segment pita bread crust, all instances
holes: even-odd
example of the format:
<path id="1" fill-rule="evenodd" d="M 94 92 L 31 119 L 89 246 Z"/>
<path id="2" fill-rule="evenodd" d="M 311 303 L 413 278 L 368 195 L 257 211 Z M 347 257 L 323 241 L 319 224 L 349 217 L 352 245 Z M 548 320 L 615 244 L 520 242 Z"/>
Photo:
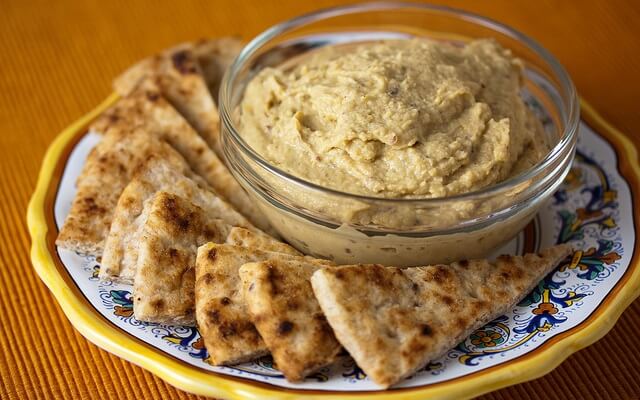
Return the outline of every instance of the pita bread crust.
<path id="1" fill-rule="evenodd" d="M 439 265 L 401 269 L 376 265 L 359 265 L 323 269 L 316 272 L 311 279 L 313 290 L 337 338 L 361 367 L 376 383 L 385 388 L 391 386 L 429 362 L 440 357 L 475 330 L 511 309 L 547 274 L 572 251 L 568 245 L 558 245 L 544 251 L 540 255 L 529 254 L 522 257 L 502 256 L 493 264 L 485 260 L 465 261 L 448 265 Z"/>
<path id="2" fill-rule="evenodd" d="M 221 246 L 210 243 L 198 248 L 196 264 L 196 281 L 195 288 L 196 318 L 199 331 L 209 355 L 208 361 L 214 365 L 231 365 L 248 361 L 267 354 L 268 350 L 254 326 L 246 315 L 247 311 L 241 292 L 241 282 L 237 270 L 245 263 L 269 258 L 269 253 L 227 246 Z"/>
<path id="3" fill-rule="evenodd" d="M 76 182 L 77 190 L 68 215 L 56 241 L 58 246 L 80 253 L 98 257 L 102 255 L 106 238 L 111 225 L 113 213 L 121 193 L 141 163 L 153 155 L 165 157 L 174 168 L 180 168 L 184 163 L 181 158 L 168 144 L 157 140 L 143 129 L 113 123 L 105 133 L 102 139 L 90 153 L 79 177 Z"/>
<path id="4" fill-rule="evenodd" d="M 185 120 L 162 96 L 156 85 L 148 79 L 144 79 L 130 95 L 119 100 L 115 105 L 100 116 L 92 126 L 92 130 L 99 132 L 103 131 L 115 123 L 144 127 L 151 133 L 166 141 L 178 151 L 185 159 L 193 171 L 199 175 L 218 193 L 233 205 L 259 227 L 266 230 L 271 229 L 266 219 L 234 178 L 224 164 Z"/>
<path id="5" fill-rule="evenodd" d="M 304 377 L 335 361 L 342 347 L 335 337 L 313 293 L 310 281 L 312 274 L 321 267 L 316 263 L 276 259 L 269 261 L 245 264 L 240 269 L 240 274 L 243 284 L 243 295 L 251 318 L 275 360 L 277 367 L 289 381 L 295 382 L 302 381 Z"/>
<path id="6" fill-rule="evenodd" d="M 231 226 L 241 226 L 251 230 L 257 230 L 247 219 L 209 189 L 208 185 L 198 177 L 185 175 L 185 170 L 178 170 L 161 158 L 152 158 L 144 165 L 123 191 L 115 209 L 112 225 L 107 238 L 100 271 L 100 278 L 104 280 L 111 280 L 123 283 L 133 283 L 138 256 L 138 248 L 141 231 L 147 216 L 143 211 L 146 203 L 157 191 L 165 191 L 188 199 L 203 209 L 213 218 L 219 218 Z"/>
<path id="7" fill-rule="evenodd" d="M 138 320 L 158 323 L 180 325 L 195 325 L 194 309 L 195 263 L 198 247 L 208 242 L 222 243 L 230 236 L 229 232 L 240 231 L 245 244 L 254 249 L 269 251 L 287 246 L 265 234 L 237 227 L 232 227 L 206 210 L 187 199 L 168 192 L 157 192 L 145 206 L 143 212 L 143 223 L 139 240 L 139 247 L 134 280 L 134 314 Z M 308 295 L 312 295 L 310 285 Z"/>
<path id="8" fill-rule="evenodd" d="M 195 296 L 197 325 L 210 357 L 208 361 L 214 365 L 231 365 L 252 360 L 268 353 L 268 349 L 248 316 L 246 304 L 242 295 L 242 284 L 239 274 L 240 267 L 246 263 L 278 259 L 297 260 L 308 262 L 314 259 L 306 257 L 299 257 L 223 244 L 209 243 L 198 248 L 196 264 L 196 273 Z M 331 262 L 317 261 L 327 264 Z"/>
<path id="9" fill-rule="evenodd" d="M 138 85 L 145 80 L 152 79 L 156 75 L 155 71 L 157 71 L 162 61 L 162 57 L 159 53 L 150 57 L 144 59 L 136 63 L 118 76 L 113 81 L 113 87 L 116 93 L 123 97 L 129 96 L 130 94 L 134 92 Z"/>
<path id="10" fill-rule="evenodd" d="M 198 246 L 208 242 L 222 243 L 227 235 L 230 226 L 219 219 L 215 218 L 188 200 L 167 192 L 157 192 L 145 207 L 149 209 L 147 218 L 142 227 L 134 283 L 134 314 L 137 319 L 143 321 L 177 325 L 195 325 L 194 308 L 195 262 Z"/>
<path id="11" fill-rule="evenodd" d="M 116 78 L 113 83 L 115 91 L 122 96 L 126 96 L 132 93 L 143 80 L 150 79 L 158 86 L 162 94 L 185 118 L 215 151 L 222 157 L 219 135 L 219 116 L 217 108 L 211 96 L 198 63 L 191 43 L 183 43 L 139 62 Z"/>
<path id="12" fill-rule="evenodd" d="M 226 239 L 226 244 L 250 248 L 256 248 L 261 250 L 274 252 L 298 256 L 304 255 L 291 246 L 283 242 L 279 241 L 268 235 L 254 231 L 239 227 L 233 227 L 230 231 Z"/>

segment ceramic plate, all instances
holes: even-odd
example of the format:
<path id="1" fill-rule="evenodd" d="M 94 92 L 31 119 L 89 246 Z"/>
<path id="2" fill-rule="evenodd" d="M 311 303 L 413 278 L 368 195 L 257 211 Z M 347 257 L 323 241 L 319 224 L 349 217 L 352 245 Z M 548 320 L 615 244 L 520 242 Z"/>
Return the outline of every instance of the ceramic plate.
<path id="1" fill-rule="evenodd" d="M 379 391 L 348 356 L 297 385 L 287 382 L 268 357 L 233 367 L 213 367 L 206 363 L 207 353 L 195 328 L 153 324 L 137 321 L 133 316 L 130 286 L 100 282 L 97 277 L 99 263 L 93 258 L 83 257 L 55 246 L 55 238 L 68 212 L 75 193 L 74 183 L 90 150 L 100 138 L 86 129 L 92 119 L 117 99 L 114 94 L 91 113 L 64 131 L 55 141 L 47 153 L 29 209 L 28 222 L 33 242 L 32 259 L 38 273 L 51 290 L 72 323 L 87 338 L 104 349 L 148 369 L 179 388 L 200 394 L 227 398 L 324 396 L 349 397 L 422 398 L 428 396 L 464 398 L 540 376 L 553 368 L 574 351 L 595 341 L 607 332 L 627 305 L 637 296 L 640 279 L 638 266 L 633 198 L 639 191 L 637 156 L 632 143 L 598 117 L 587 105 L 583 105 L 583 118 L 575 163 L 564 183 L 529 226 L 499 252 L 517 254 L 538 250 L 556 243 L 568 242 L 576 249 L 572 259 L 546 278 L 512 311 L 475 332 L 447 354 L 388 391 Z"/>

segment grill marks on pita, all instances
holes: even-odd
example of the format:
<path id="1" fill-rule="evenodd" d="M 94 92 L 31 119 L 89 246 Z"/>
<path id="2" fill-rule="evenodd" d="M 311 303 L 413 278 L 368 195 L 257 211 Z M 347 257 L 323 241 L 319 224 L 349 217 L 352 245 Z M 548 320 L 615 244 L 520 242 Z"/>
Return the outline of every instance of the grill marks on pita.
<path id="1" fill-rule="evenodd" d="M 170 164 L 165 162 L 163 158 L 152 158 L 145 164 L 127 186 L 120 197 L 114 213 L 113 222 L 105 246 L 100 272 L 101 279 L 112 280 L 124 283 L 133 283 L 138 257 L 138 249 L 141 232 L 141 228 L 146 220 L 145 205 L 158 191 L 165 191 L 188 199 L 212 217 L 222 219 L 227 225 L 244 227 L 253 230 L 258 230 L 248 220 L 213 192 L 203 180 L 196 176 L 188 177 L 183 171 L 177 170 Z"/>
<path id="2" fill-rule="evenodd" d="M 319 270 L 311 277 L 312 287 L 322 309 L 337 338 L 364 371 L 380 386 L 387 388 L 431 361 L 440 357 L 475 330 L 511 309 L 547 274 L 570 253 L 570 248 L 564 244 L 543 251 L 540 255 L 530 254 L 521 257 L 501 255 L 494 264 L 486 260 L 465 261 L 448 265 L 439 265 L 401 269 L 376 265 L 353 265 Z"/>
<path id="3" fill-rule="evenodd" d="M 99 132 L 107 130 L 111 125 L 116 124 L 131 126 L 141 126 L 159 138 L 166 141 L 180 153 L 194 172 L 199 175 L 218 193 L 262 229 L 270 229 L 266 220 L 251 201 L 246 193 L 232 176 L 224 164 L 182 116 L 163 98 L 156 84 L 145 78 L 130 95 L 121 99 L 101 116 L 92 126 L 93 130 Z"/>
<path id="4" fill-rule="evenodd" d="M 209 207 L 200 207 L 190 200 L 168 192 L 162 191 L 156 193 L 145 205 L 142 214 L 146 216 L 140 230 L 138 257 L 136 262 L 134 284 L 134 314 L 138 320 L 169 324 L 194 325 L 194 308 L 195 262 L 198 247 L 208 242 L 223 243 L 233 230 L 242 230 L 243 234 L 241 244 L 248 245 L 253 249 L 266 250 L 289 247 L 260 232 L 231 226 L 222 219 Z"/>
<path id="5" fill-rule="evenodd" d="M 202 70 L 198 62 L 191 43 L 185 43 L 143 60 L 131 67 L 114 80 L 113 86 L 117 93 L 123 96 L 130 95 L 143 80 L 151 80 L 157 85 L 161 93 L 184 117 L 216 152 L 222 157 L 219 133 L 219 115 L 217 109 L 204 78 Z"/>
<path id="6" fill-rule="evenodd" d="M 246 303 L 242 294 L 242 283 L 239 273 L 240 267 L 246 263 L 282 259 L 289 260 L 310 261 L 309 257 L 299 257 L 229 245 L 209 243 L 198 249 L 196 264 L 196 277 L 195 292 L 197 325 L 210 357 L 209 362 L 215 365 L 230 365 L 252 360 L 268 353 L 268 349 L 248 315 Z M 331 265 L 326 261 L 318 261 L 326 265 Z"/>
<path id="7" fill-rule="evenodd" d="M 83 254 L 98 256 L 102 255 L 105 241 L 111 225 L 114 209 L 123 190 L 141 164 L 152 157 L 159 157 L 165 160 L 167 164 L 178 170 L 187 168 L 182 159 L 168 144 L 159 140 L 143 128 L 115 124 L 106 131 L 102 139 L 90 153 L 80 175 L 76 181 L 77 191 L 68 216 L 57 237 L 56 245 Z"/>
<path id="8" fill-rule="evenodd" d="M 312 274 L 322 267 L 317 263 L 300 260 L 273 259 L 268 261 L 244 264 L 240 269 L 240 274 L 243 284 L 243 295 L 250 317 L 273 357 L 277 367 L 289 381 L 295 382 L 302 381 L 306 376 L 335 361 L 342 347 L 335 337 L 313 293 L 310 281 Z"/>
<path id="9" fill-rule="evenodd" d="M 231 227 L 221 219 L 216 218 L 185 198 L 166 192 L 157 192 L 146 206 L 148 215 L 142 226 L 139 241 L 139 252 L 135 270 L 134 289 L 134 314 L 137 319 L 142 321 L 181 325 L 194 325 L 194 301 L 195 263 L 197 247 L 208 242 L 222 243 Z"/>
<path id="10" fill-rule="evenodd" d="M 241 292 L 241 283 L 238 270 L 245 263 L 270 258 L 268 253 L 221 246 L 210 243 L 199 248 L 197 253 L 195 291 L 196 313 L 197 326 L 209 355 L 208 361 L 215 365 L 230 365 L 252 360 L 258 357 L 268 354 L 268 350 L 255 327 L 248 318 L 245 304 Z"/>

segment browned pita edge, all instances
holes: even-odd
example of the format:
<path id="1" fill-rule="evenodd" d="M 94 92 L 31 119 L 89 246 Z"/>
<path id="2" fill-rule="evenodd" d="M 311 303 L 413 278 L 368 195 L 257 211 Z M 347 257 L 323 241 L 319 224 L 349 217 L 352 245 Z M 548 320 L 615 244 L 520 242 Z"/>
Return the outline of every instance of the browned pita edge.
<path id="1" fill-rule="evenodd" d="M 240 269 L 240 274 L 243 284 L 243 297 L 252 320 L 272 355 L 277 367 L 290 382 L 301 382 L 305 377 L 321 368 L 334 362 L 341 350 L 341 346 L 334 335 L 313 293 L 310 281 L 312 274 L 323 266 L 314 263 L 297 260 L 274 259 L 268 261 L 244 264 Z"/>
<path id="2" fill-rule="evenodd" d="M 138 86 L 142 82 L 146 80 L 153 80 L 162 61 L 162 55 L 157 54 L 142 60 L 127 68 L 127 70 L 122 73 L 113 80 L 113 87 L 116 93 L 123 97 L 130 95 Z"/>
<path id="3" fill-rule="evenodd" d="M 314 293 L 337 338 L 366 374 L 375 382 L 384 388 L 391 386 L 429 362 L 440 357 L 475 330 L 511 309 L 547 274 L 572 251 L 568 245 L 558 245 L 543 251 L 540 255 L 530 254 L 521 257 L 501 255 L 494 264 L 486 260 L 464 261 L 447 265 L 437 265 L 402 269 L 377 265 L 357 265 L 323 269 L 315 272 L 311 279 Z"/>
<path id="4" fill-rule="evenodd" d="M 169 145 L 156 139 L 144 129 L 117 124 L 113 124 L 106 130 L 102 139 L 90 153 L 79 177 L 76 183 L 77 191 L 68 216 L 55 242 L 59 246 L 79 253 L 97 256 L 103 255 L 104 241 L 109 231 L 115 206 L 122 191 L 133 175 L 140 164 L 152 155 L 164 155 L 172 162 L 177 162 Z"/>
<path id="5" fill-rule="evenodd" d="M 116 123 L 132 126 L 142 126 L 175 148 L 185 159 L 193 171 L 202 177 L 218 193 L 233 205 L 259 227 L 269 231 L 271 229 L 266 219 L 233 177 L 227 168 L 180 114 L 163 98 L 157 86 L 148 79 L 144 79 L 131 94 L 121 99 L 94 122 L 92 130 L 99 132 Z"/>
<path id="6" fill-rule="evenodd" d="M 215 218 L 188 200 L 177 195 L 162 191 L 156 193 L 145 207 L 149 208 L 146 221 L 142 224 L 134 282 L 133 309 L 136 319 L 142 321 L 178 325 L 195 325 L 194 308 L 195 263 L 198 246 L 208 242 L 222 243 L 228 234 L 229 226 L 220 219 Z"/>
<path id="7" fill-rule="evenodd" d="M 298 256 L 304 255 L 291 246 L 275 239 L 269 235 L 239 227 L 233 227 L 230 231 L 224 243 L 232 245 L 250 248 L 256 248 L 262 250 Z"/>
<path id="8" fill-rule="evenodd" d="M 295 259 L 308 261 L 313 259 L 302 257 L 298 257 L 236 246 L 210 243 L 199 247 L 196 262 L 196 273 L 195 296 L 197 325 L 210 357 L 208 361 L 214 365 L 230 365 L 252 360 L 269 352 L 249 318 L 242 293 L 242 284 L 239 274 L 240 267 L 245 263 L 277 259 Z"/>
<path id="9" fill-rule="evenodd" d="M 196 264 L 196 273 L 195 296 L 197 326 L 209 355 L 208 362 L 214 365 L 231 365 L 248 361 L 267 354 L 268 350 L 257 331 L 246 314 L 246 308 L 241 293 L 241 284 L 238 271 L 241 265 L 247 262 L 256 261 L 259 257 L 268 258 L 269 254 L 262 252 L 236 251 L 210 243 L 198 248 Z"/>
<path id="10" fill-rule="evenodd" d="M 202 39 L 196 42 L 193 49 L 212 97 L 217 104 L 218 97 L 220 89 L 220 85 L 224 74 L 245 45 L 240 38 L 234 37 L 222 37 L 211 39 Z"/>
<path id="11" fill-rule="evenodd" d="M 162 94 L 185 118 L 216 152 L 222 158 L 221 146 L 219 136 L 219 117 L 217 108 L 211 96 L 198 63 L 191 43 L 183 43 L 143 60 L 131 67 L 115 79 L 113 83 L 115 91 L 123 97 L 133 92 L 139 83 L 146 79 L 154 80 Z"/>
<path id="12" fill-rule="evenodd" d="M 133 283 L 138 256 L 138 245 L 142 227 L 148 214 L 144 212 L 147 201 L 158 191 L 165 191 L 188 199 L 196 205 L 202 208 L 213 218 L 219 218 L 229 225 L 234 226 L 241 226 L 251 230 L 258 230 L 249 221 L 213 192 L 203 180 L 191 173 L 188 167 L 180 169 L 167 163 L 161 158 L 154 158 L 142 167 L 123 191 L 115 210 L 112 225 L 107 238 L 100 271 L 100 278 L 104 280 L 111 280 L 123 283 Z"/>

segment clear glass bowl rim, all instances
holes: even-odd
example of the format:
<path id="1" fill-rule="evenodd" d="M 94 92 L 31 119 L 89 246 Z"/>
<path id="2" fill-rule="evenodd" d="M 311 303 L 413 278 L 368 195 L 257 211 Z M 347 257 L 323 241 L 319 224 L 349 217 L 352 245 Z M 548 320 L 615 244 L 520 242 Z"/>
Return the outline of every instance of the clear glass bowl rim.
<path id="1" fill-rule="evenodd" d="M 403 2 L 370 2 L 365 3 L 327 8 L 299 16 L 275 25 L 261 33 L 246 45 L 223 76 L 219 98 L 221 120 L 234 140 L 243 152 L 264 169 L 281 178 L 309 190 L 362 202 L 375 202 L 379 204 L 400 205 L 418 204 L 429 207 L 443 205 L 455 201 L 477 200 L 496 196 L 528 181 L 533 180 L 570 151 L 578 131 L 579 115 L 579 102 L 575 87 L 570 77 L 564 68 L 551 53 L 530 37 L 504 24 L 474 13 L 446 6 Z M 232 86 L 238 72 L 246 61 L 267 42 L 290 30 L 324 19 L 345 14 L 354 14 L 370 11 L 403 10 L 418 9 L 446 14 L 498 31 L 521 42 L 547 63 L 560 83 L 568 101 L 565 125 L 562 135 L 559 141 L 544 158 L 533 167 L 521 174 L 489 186 L 473 191 L 445 197 L 431 198 L 387 198 L 361 195 L 342 191 L 322 186 L 290 174 L 271 164 L 260 155 L 244 140 L 235 127 L 228 106 L 231 101 Z"/>

